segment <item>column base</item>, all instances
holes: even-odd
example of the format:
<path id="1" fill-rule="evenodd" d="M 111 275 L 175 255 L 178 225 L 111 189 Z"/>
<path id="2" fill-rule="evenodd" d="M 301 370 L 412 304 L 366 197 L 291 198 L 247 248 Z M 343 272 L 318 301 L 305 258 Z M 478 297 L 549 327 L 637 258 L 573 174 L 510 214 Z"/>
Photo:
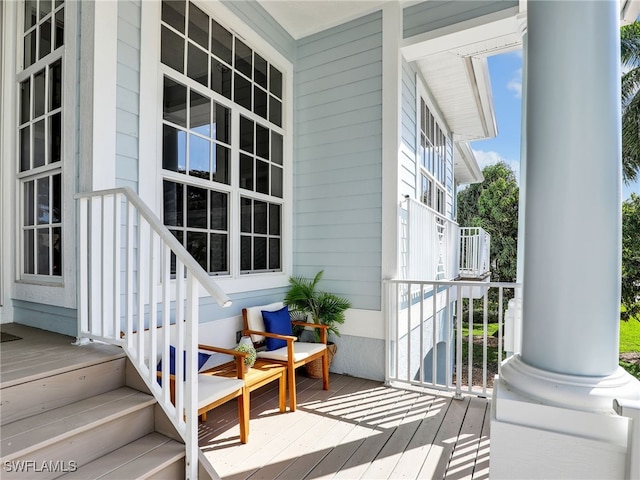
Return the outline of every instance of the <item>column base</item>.
<path id="1" fill-rule="evenodd" d="M 525 364 L 517 354 L 502 365 L 501 375 L 494 385 L 491 418 L 490 479 L 539 478 L 624 478 L 627 462 L 630 420 L 615 414 L 613 407 L 613 398 L 640 399 L 640 382 L 623 370 L 606 377 L 577 377 L 542 371 Z"/>

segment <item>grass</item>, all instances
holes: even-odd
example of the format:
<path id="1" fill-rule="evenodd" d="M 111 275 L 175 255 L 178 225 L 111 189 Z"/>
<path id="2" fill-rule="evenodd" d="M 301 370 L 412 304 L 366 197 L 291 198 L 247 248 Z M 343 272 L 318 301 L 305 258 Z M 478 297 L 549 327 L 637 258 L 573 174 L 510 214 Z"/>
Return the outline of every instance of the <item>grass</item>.
<path id="1" fill-rule="evenodd" d="M 627 321 L 620 321 L 620 353 L 635 352 L 640 351 L 640 322 L 637 318 L 632 318 Z"/>

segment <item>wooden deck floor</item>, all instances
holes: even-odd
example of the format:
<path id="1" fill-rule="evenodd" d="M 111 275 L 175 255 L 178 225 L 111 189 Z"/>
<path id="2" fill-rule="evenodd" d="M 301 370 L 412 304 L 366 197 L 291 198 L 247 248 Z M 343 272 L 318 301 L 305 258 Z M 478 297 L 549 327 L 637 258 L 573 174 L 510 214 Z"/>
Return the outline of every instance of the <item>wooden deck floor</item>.
<path id="1" fill-rule="evenodd" d="M 211 412 L 206 423 L 200 424 L 199 437 L 200 447 L 221 477 L 225 479 L 363 479 L 411 478 L 440 479 L 487 479 L 489 470 L 489 431 L 490 403 L 488 399 L 473 397 L 455 400 L 448 393 L 429 391 L 413 391 L 386 387 L 377 382 L 332 374 L 330 391 L 322 391 L 320 380 L 312 380 L 298 373 L 298 411 L 280 414 L 277 409 L 277 391 L 275 382 L 253 393 L 251 400 L 251 430 L 248 444 L 240 445 L 236 404 L 231 402 Z"/>

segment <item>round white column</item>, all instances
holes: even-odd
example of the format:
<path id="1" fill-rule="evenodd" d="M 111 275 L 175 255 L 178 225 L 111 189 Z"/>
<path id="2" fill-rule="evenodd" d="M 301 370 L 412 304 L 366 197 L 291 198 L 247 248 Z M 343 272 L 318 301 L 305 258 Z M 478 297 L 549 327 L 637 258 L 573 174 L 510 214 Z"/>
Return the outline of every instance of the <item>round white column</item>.
<path id="1" fill-rule="evenodd" d="M 544 371 L 580 376 L 608 376 L 618 368 L 621 259 L 621 126 L 619 36 L 619 5 L 616 0 L 604 1 L 572 2 L 528 1 L 526 140 L 526 237 L 523 302 L 523 332 L 521 357 L 525 364 Z"/>

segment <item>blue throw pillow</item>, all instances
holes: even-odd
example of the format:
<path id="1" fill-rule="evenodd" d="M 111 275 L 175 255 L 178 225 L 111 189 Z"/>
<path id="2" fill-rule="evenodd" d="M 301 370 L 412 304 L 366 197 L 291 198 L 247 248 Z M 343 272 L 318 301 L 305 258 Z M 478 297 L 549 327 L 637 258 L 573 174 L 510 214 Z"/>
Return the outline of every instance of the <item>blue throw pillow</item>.
<path id="1" fill-rule="evenodd" d="M 170 374 L 175 375 L 176 367 L 176 358 L 175 352 L 176 350 L 174 346 L 170 345 L 169 358 L 170 363 L 169 372 Z M 206 353 L 198 352 L 198 372 L 202 367 L 206 362 L 207 362 L 211 355 Z M 183 378 L 186 379 L 186 351 L 183 351 L 183 363 L 184 367 L 183 371 L 184 373 Z M 157 371 L 162 373 L 162 360 L 160 360 L 157 366 Z M 161 384 L 161 380 L 162 379 L 158 378 L 158 383 Z"/>
<path id="2" fill-rule="evenodd" d="M 292 331 L 290 315 L 288 310 L 288 306 L 284 306 L 282 309 L 275 311 L 262 311 L 262 314 L 265 326 L 265 330 L 270 333 L 285 335 L 292 335 Z M 267 351 L 275 350 L 286 346 L 287 342 L 284 340 L 274 338 L 266 337 L 266 347 Z"/>

